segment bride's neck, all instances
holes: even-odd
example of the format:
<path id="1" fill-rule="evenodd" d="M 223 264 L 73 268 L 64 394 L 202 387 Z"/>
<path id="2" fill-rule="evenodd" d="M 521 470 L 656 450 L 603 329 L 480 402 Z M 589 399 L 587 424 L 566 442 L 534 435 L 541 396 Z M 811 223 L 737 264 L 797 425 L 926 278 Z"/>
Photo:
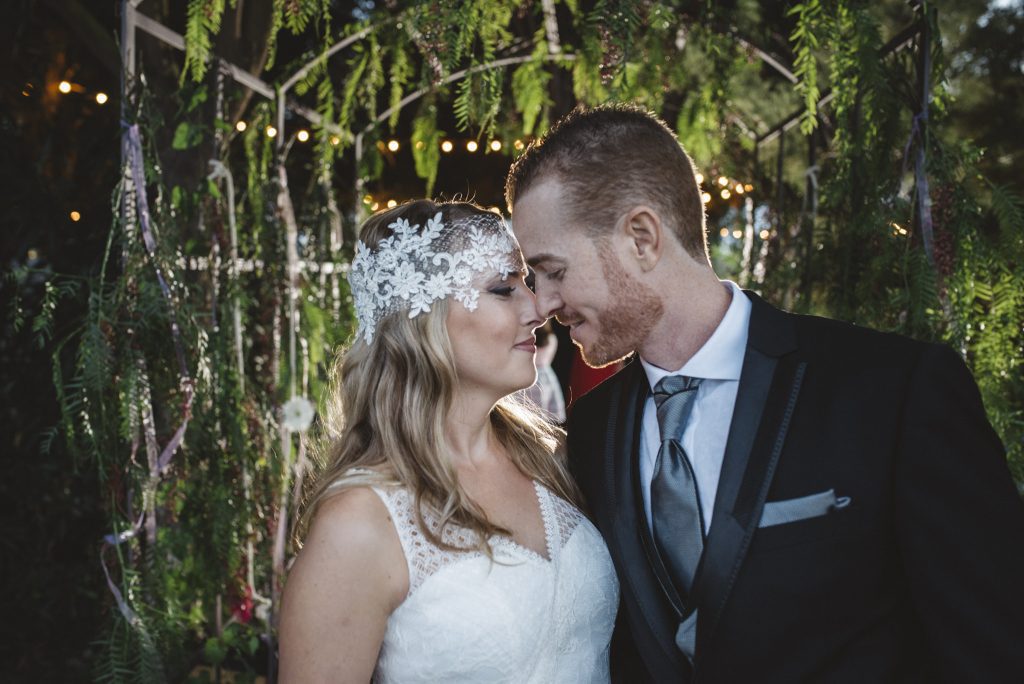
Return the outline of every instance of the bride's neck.
<path id="1" fill-rule="evenodd" d="M 445 438 L 451 452 L 449 457 L 456 467 L 472 466 L 479 462 L 488 460 L 494 456 L 497 441 L 491 424 L 490 413 L 494 406 L 493 402 L 466 396 L 457 396 L 447 417 Z"/>

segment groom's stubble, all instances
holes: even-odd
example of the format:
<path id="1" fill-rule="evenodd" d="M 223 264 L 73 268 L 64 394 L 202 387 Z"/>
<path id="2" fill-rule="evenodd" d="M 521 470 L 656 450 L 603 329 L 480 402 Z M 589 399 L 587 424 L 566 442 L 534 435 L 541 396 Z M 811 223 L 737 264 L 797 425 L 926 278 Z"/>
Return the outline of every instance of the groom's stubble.
<path id="1" fill-rule="evenodd" d="M 663 314 L 664 306 L 660 298 L 652 288 L 631 276 L 623 267 L 609 244 L 598 239 L 597 254 L 601 265 L 602 273 L 609 290 L 609 302 L 597 316 L 598 337 L 589 349 L 580 348 L 584 361 L 591 367 L 602 367 L 617 362 L 637 350 L 651 333 Z"/>

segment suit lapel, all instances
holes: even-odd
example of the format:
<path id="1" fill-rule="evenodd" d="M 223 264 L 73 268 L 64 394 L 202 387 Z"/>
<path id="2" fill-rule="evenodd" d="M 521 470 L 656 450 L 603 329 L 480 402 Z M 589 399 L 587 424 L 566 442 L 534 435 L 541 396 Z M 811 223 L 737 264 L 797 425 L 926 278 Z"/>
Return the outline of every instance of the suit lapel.
<path id="1" fill-rule="evenodd" d="M 605 447 L 604 462 L 607 468 L 606 478 L 608 499 L 612 502 L 611 525 L 614 532 L 612 549 L 620 558 L 621 578 L 627 586 L 647 624 L 649 630 L 666 654 L 681 667 L 683 662 L 673 639 L 677 624 L 662 588 L 664 578 L 659 577 L 651 564 L 641 536 L 646 527 L 637 474 L 637 469 L 643 408 L 649 389 L 642 367 L 637 361 L 622 371 L 625 375 L 618 389 L 619 394 L 611 398 L 610 423 Z"/>
<path id="2" fill-rule="evenodd" d="M 793 322 L 786 314 L 768 305 L 755 295 L 747 294 L 753 300 L 747 347 L 720 477 L 711 526 L 693 596 L 699 610 L 697 654 L 705 652 L 733 586 L 758 523 L 766 496 L 779 459 L 799 392 L 806 364 L 795 356 L 796 338 Z"/>

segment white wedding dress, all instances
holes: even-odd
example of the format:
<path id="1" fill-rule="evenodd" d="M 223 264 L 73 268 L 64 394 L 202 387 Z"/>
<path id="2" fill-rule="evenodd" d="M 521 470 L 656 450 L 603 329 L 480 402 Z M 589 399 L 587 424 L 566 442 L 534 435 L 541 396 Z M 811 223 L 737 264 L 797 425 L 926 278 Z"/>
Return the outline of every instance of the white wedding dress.
<path id="1" fill-rule="evenodd" d="M 403 488 L 373 488 L 391 514 L 407 560 L 410 581 L 409 594 L 389 618 L 374 678 L 374 682 L 410 684 L 420 682 L 536 683 L 609 682 L 609 646 L 618 603 L 618 584 L 607 548 L 594 526 L 573 506 L 538 483 L 534 484 L 545 528 L 548 559 L 502 536 L 491 539 L 494 562 L 481 552 L 449 552 L 429 543 L 417 525 L 412 496 Z M 442 538 L 456 546 L 470 546 L 470 531 L 449 526 Z M 437 521 L 425 514 L 425 521 L 436 533 Z"/>

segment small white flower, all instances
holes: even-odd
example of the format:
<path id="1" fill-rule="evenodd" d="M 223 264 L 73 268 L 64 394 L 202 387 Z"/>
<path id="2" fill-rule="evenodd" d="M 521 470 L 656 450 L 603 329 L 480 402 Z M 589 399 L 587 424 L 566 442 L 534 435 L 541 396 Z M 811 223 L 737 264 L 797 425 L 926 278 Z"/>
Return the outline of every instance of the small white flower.
<path id="1" fill-rule="evenodd" d="M 415 265 L 412 262 L 406 261 L 399 264 L 391 280 L 394 287 L 393 295 L 408 300 L 412 294 L 416 292 L 421 285 L 424 279 L 424 274 L 416 269 Z"/>
<path id="2" fill-rule="evenodd" d="M 448 296 L 450 289 L 450 280 L 444 273 L 433 273 L 426 281 L 423 286 L 424 291 L 433 299 L 440 299 Z"/>
<path id="3" fill-rule="evenodd" d="M 285 427 L 294 432 L 301 432 L 306 430 L 312 423 L 315 413 L 315 409 L 312 403 L 304 397 L 294 396 L 282 406 L 282 421 Z"/>

